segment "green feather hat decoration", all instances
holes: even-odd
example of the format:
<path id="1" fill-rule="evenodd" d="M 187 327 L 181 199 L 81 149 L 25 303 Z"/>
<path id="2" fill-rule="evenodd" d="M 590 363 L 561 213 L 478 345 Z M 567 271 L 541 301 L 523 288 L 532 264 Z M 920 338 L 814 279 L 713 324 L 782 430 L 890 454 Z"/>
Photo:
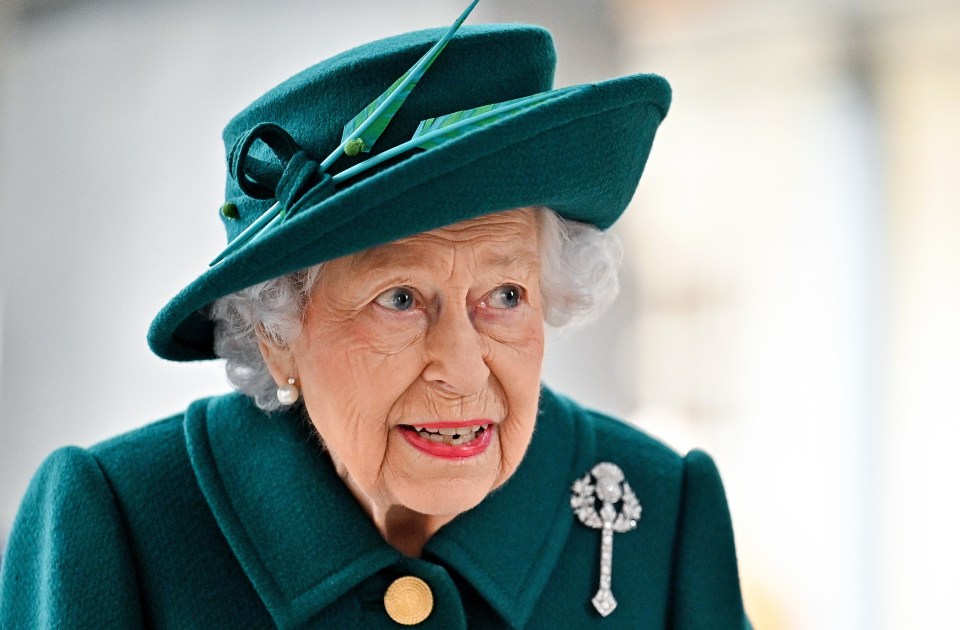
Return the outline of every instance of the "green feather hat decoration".
<path id="1" fill-rule="evenodd" d="M 566 218 L 607 228 L 622 214 L 633 195 L 648 156 L 655 132 L 670 106 L 670 89 L 665 80 L 655 75 L 635 75 L 594 84 L 552 89 L 555 55 L 549 32 L 532 25 L 461 26 L 479 0 L 474 0 L 451 27 L 409 33 L 364 45 L 319 63 L 270 90 L 233 119 L 223 132 L 228 158 L 227 196 L 219 214 L 226 228 L 228 244 L 211 266 L 160 310 L 149 331 L 148 342 L 158 356 L 181 361 L 215 358 L 209 306 L 218 298 L 257 283 L 328 260 L 442 226 L 516 207 L 547 206 Z"/>

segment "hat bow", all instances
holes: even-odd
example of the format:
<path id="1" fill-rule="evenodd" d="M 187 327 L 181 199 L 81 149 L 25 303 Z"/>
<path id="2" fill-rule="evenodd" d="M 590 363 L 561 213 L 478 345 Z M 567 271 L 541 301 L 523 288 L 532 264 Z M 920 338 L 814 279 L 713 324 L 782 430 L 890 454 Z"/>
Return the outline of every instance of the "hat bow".
<path id="1" fill-rule="evenodd" d="M 333 194 L 332 178 L 312 156 L 305 152 L 289 133 L 279 125 L 272 123 L 261 123 L 250 130 L 239 139 L 230 158 L 231 172 L 243 193 L 252 198 L 261 200 L 274 199 L 285 216 L 289 218 L 297 210 L 297 202 L 309 192 L 311 201 L 315 203 Z"/>

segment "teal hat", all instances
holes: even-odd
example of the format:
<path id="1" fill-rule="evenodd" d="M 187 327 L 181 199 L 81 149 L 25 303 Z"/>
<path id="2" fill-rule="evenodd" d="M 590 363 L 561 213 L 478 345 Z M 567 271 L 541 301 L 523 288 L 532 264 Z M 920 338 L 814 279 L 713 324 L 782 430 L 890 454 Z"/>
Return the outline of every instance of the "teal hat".
<path id="1" fill-rule="evenodd" d="M 601 83 L 551 90 L 556 57 L 549 32 L 539 27 L 522 25 L 455 26 L 451 28 L 419 31 L 366 44 L 315 65 L 275 87 L 235 117 L 223 132 L 228 158 L 226 200 L 219 212 L 227 230 L 228 248 L 209 269 L 177 295 L 157 314 L 148 334 L 149 345 L 159 357 L 183 361 L 215 358 L 209 307 L 218 298 L 260 282 L 397 239 L 483 215 L 517 207 L 547 206 L 564 217 L 606 229 L 622 214 L 635 191 L 658 126 L 670 106 L 670 85 L 657 75 L 634 75 Z M 389 126 L 364 134 L 346 124 L 391 93 L 423 58 L 429 61 L 398 104 L 388 108 Z M 438 43 L 451 34 L 445 49 Z"/>

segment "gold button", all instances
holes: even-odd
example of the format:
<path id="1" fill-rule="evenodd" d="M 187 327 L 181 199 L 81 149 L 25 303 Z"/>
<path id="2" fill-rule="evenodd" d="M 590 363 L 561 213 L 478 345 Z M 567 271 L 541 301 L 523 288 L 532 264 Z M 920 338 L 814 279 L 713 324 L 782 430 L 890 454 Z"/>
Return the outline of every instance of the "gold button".
<path id="1" fill-rule="evenodd" d="M 391 619 L 402 625 L 415 625 L 424 621 L 432 613 L 433 603 L 433 596 L 428 584 L 416 576 L 406 576 L 397 579 L 390 585 L 384 596 L 384 606 Z"/>

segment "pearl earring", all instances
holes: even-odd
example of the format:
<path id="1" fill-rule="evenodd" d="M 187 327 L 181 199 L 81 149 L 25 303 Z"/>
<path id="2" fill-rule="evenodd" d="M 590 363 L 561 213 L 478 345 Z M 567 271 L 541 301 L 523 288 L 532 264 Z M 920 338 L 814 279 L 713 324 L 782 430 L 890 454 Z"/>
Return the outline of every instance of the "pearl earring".
<path id="1" fill-rule="evenodd" d="M 277 397 L 281 405 L 289 406 L 296 403 L 300 395 L 299 389 L 295 386 L 296 380 L 293 376 L 287 379 L 288 384 L 278 387 L 277 392 Z"/>

